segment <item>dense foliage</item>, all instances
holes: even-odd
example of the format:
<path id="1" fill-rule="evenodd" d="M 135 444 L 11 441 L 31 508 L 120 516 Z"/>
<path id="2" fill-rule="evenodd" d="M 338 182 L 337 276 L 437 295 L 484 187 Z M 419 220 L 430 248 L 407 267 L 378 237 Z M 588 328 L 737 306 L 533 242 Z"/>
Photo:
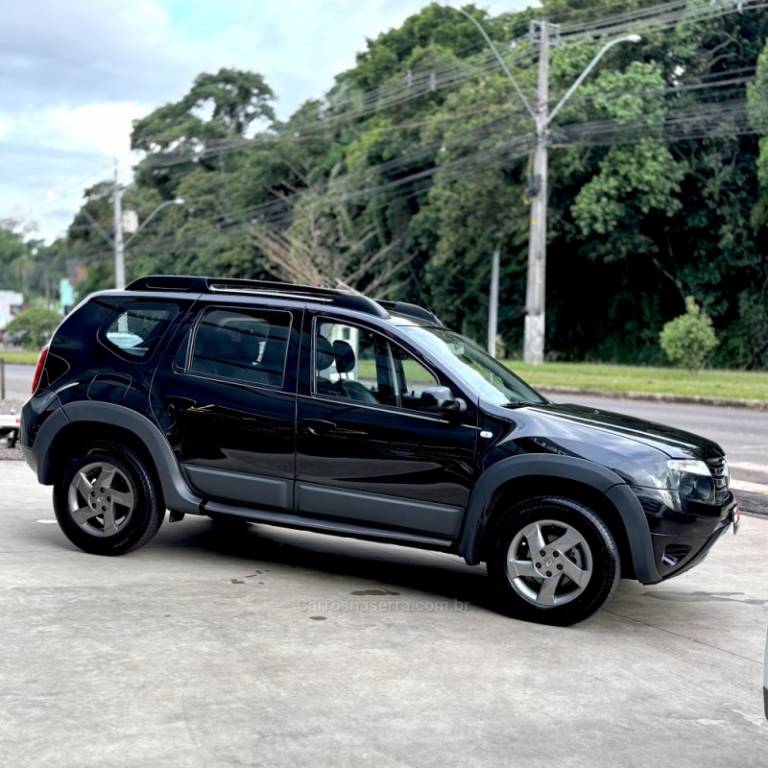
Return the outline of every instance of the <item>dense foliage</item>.
<path id="1" fill-rule="evenodd" d="M 145 154 L 125 201 L 144 219 L 161 201 L 181 196 L 186 204 L 165 209 L 127 250 L 128 277 L 147 272 L 185 272 L 345 283 L 373 294 L 427 303 L 449 323 L 480 339 L 484 338 L 491 253 L 499 245 L 503 256 L 499 328 L 508 350 L 520 350 L 524 310 L 528 225 L 530 118 L 471 22 L 455 11 L 432 4 L 393 30 L 377 36 L 323 98 L 305 103 L 285 122 L 275 118 L 272 90 L 259 74 L 229 70 L 199 76 L 183 99 L 159 108 L 135 124 L 132 146 Z M 591 359 L 622 362 L 664 362 L 657 338 L 665 322 L 683 312 L 689 294 L 713 320 L 720 342 L 711 359 L 715 365 L 768 368 L 768 137 L 768 84 L 768 10 L 713 14 L 719 3 L 691 0 L 688 14 L 652 28 L 630 27 L 644 35 L 641 44 L 614 46 L 559 115 L 551 132 L 547 298 L 547 351 L 551 359 Z M 606 37 L 564 34 L 597 18 L 652 5 L 641 0 L 543 0 L 539 9 L 493 17 L 468 6 L 498 44 L 526 94 L 533 99 L 538 46 L 527 35 L 531 18 L 563 20 L 563 42 L 552 49 L 551 104 L 555 103 L 604 43 Z M 68 255 L 88 262 L 91 288 L 111 285 L 111 257 L 91 219 L 110 229 L 110 202 L 95 193 L 73 222 L 64 245 Z M 0 275 L 21 273 L 18 258 L 5 259 L 0 245 Z"/>
<path id="2" fill-rule="evenodd" d="M 9 336 L 14 337 L 19 344 L 28 348 L 37 349 L 46 344 L 61 320 L 60 314 L 55 310 L 39 307 L 26 310 L 17 315 L 10 321 L 5 329 Z"/>
<path id="3" fill-rule="evenodd" d="M 0 290 L 20 291 L 26 297 L 36 297 L 41 303 L 47 295 L 50 299 L 57 281 L 64 268 L 65 254 L 69 249 L 63 239 L 48 247 L 41 241 L 33 238 L 13 220 L 0 220 Z"/>

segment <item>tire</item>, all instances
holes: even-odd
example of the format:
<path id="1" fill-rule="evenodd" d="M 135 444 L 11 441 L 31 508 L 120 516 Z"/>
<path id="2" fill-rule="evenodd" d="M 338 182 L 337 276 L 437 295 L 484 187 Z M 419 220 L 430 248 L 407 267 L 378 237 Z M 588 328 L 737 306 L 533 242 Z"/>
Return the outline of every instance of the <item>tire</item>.
<path id="1" fill-rule="evenodd" d="M 487 569 L 501 611 L 516 618 L 547 624 L 566 626 L 582 621 L 596 611 L 614 593 L 620 578 L 620 559 L 616 542 L 604 522 L 586 505 L 567 497 L 534 497 L 517 504 L 501 515 L 491 532 L 492 540 L 488 548 Z"/>
<path id="2" fill-rule="evenodd" d="M 120 555 L 140 547 L 149 542 L 159 529 L 164 517 L 165 509 L 161 494 L 146 461 L 130 448 L 115 443 L 99 442 L 87 447 L 68 464 L 54 484 L 53 494 L 55 514 L 62 530 L 70 541 L 85 552 L 102 555 Z"/>

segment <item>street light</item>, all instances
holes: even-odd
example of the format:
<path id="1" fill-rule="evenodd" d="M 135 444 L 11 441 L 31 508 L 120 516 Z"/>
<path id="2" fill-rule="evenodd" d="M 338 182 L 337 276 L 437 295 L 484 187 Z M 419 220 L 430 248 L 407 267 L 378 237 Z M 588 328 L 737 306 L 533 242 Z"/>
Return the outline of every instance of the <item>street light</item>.
<path id="1" fill-rule="evenodd" d="M 131 235 L 126 243 L 123 238 L 124 232 L 122 201 L 124 189 L 118 182 L 117 168 L 116 167 L 113 183 L 108 187 L 108 191 L 102 192 L 91 199 L 103 199 L 108 194 L 112 197 L 113 211 L 113 236 L 109 235 L 94 217 L 83 207 L 80 212 L 88 219 L 100 235 L 114 250 L 115 270 L 115 287 L 121 290 L 126 287 L 124 253 L 125 249 L 161 210 L 172 205 L 183 205 L 185 201 L 179 197 L 163 202 L 155 208 L 138 228 Z"/>
<path id="2" fill-rule="evenodd" d="M 452 6 L 445 6 L 456 11 L 472 22 L 478 30 L 488 46 L 489 46 L 502 69 L 512 84 L 517 94 L 533 119 L 536 120 L 536 114 L 526 98 L 521 88 L 514 77 L 506 62 L 500 53 L 485 29 L 480 22 L 463 8 L 456 8 Z"/>
<path id="3" fill-rule="evenodd" d="M 114 196 L 114 223 L 115 279 L 115 287 L 120 290 L 125 289 L 125 264 L 124 253 L 125 249 L 160 211 L 172 205 L 183 205 L 184 201 L 182 198 L 176 198 L 162 203 L 156 207 L 126 242 L 123 241 L 122 202 L 122 189 L 116 182 Z"/>
<path id="4" fill-rule="evenodd" d="M 165 201 L 155 208 L 152 212 L 137 229 L 133 233 L 129 239 L 125 242 L 124 247 L 127 248 L 130 244 L 141 232 L 156 215 L 166 207 L 174 205 L 183 205 L 185 201 L 183 198 L 178 197 L 171 200 Z"/>
<path id="5" fill-rule="evenodd" d="M 607 51 L 614 46 L 623 42 L 638 43 L 642 41 L 642 35 L 632 33 L 612 40 L 604 45 L 566 92 L 555 107 L 548 115 L 546 119 L 546 124 L 548 125 L 594 68 Z"/>
<path id="6" fill-rule="evenodd" d="M 566 92 L 551 112 L 548 108 L 549 72 L 549 21 L 538 22 L 540 29 L 540 44 L 538 68 L 537 98 L 535 107 L 531 106 L 501 55 L 482 24 L 464 9 L 451 6 L 444 6 L 462 14 L 474 24 L 493 53 L 534 122 L 536 139 L 532 168 L 534 182 L 531 203 L 524 340 L 524 359 L 526 363 L 539 364 L 544 359 L 546 251 L 548 162 L 547 149 L 548 126 L 609 49 L 622 42 L 636 43 L 642 40 L 642 36 L 633 33 L 608 41 L 598 52 Z M 493 354 L 495 350 L 495 329 L 491 327 L 491 319 L 497 317 L 498 307 L 492 306 L 489 312 L 489 351 Z M 498 284 L 493 284 L 491 288 L 491 304 L 498 300 Z M 492 282 L 498 279 L 498 269 L 493 269 Z"/>
<path id="7" fill-rule="evenodd" d="M 100 235 L 114 249 L 115 271 L 115 287 L 121 290 L 126 287 L 124 254 L 125 249 L 159 212 L 170 205 L 183 205 L 184 201 L 181 197 L 164 202 L 157 206 L 125 243 L 123 239 L 123 221 L 122 200 L 123 188 L 115 182 L 112 193 L 113 209 L 113 223 L 114 233 L 111 237 L 99 223 L 84 207 L 81 211 L 89 220 Z"/>

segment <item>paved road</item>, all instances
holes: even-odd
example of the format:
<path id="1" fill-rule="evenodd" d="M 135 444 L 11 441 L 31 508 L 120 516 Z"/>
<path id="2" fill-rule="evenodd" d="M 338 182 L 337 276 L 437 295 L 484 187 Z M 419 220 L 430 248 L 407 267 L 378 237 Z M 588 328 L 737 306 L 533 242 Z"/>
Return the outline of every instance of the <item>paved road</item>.
<path id="1" fill-rule="evenodd" d="M 558 402 L 575 402 L 597 408 L 621 412 L 651 421 L 667 424 L 711 438 L 724 448 L 731 462 L 744 465 L 751 464 L 763 467 L 757 474 L 764 474 L 768 483 L 768 411 L 759 411 L 742 408 L 731 408 L 705 405 L 683 404 L 572 395 L 553 395 L 552 399 Z M 741 470 L 744 475 L 751 474 L 746 470 Z"/>
<path id="2" fill-rule="evenodd" d="M 29 395 L 33 378 L 35 367 L 30 365 L 5 364 L 6 386 L 6 397 L 9 399 L 26 399 Z"/>
<path id="3" fill-rule="evenodd" d="M 711 438 L 720 444 L 726 452 L 731 467 L 732 483 L 737 497 L 745 512 L 768 515 L 768 412 L 739 408 L 732 408 L 687 404 L 663 403 L 636 400 L 559 395 L 551 398 L 560 402 L 576 402 L 596 408 L 621 412 L 651 421 L 664 423 Z"/>
<path id="4" fill-rule="evenodd" d="M 23 462 L 0 462 L 0 755 L 12 768 L 213 768 L 227 766 L 440 766 L 462 768 L 555 765 L 565 768 L 765 766 L 768 725 L 762 715 L 762 655 L 766 632 L 768 520 L 748 517 L 739 536 L 726 536 L 698 569 L 653 588 L 627 582 L 599 614 L 572 629 L 544 627 L 507 619 L 488 609 L 484 572 L 449 556 L 257 526 L 235 535 L 220 532 L 205 518 L 165 525 L 150 546 L 122 558 L 98 558 L 75 551 L 51 522 L 50 491 L 37 485 Z"/>

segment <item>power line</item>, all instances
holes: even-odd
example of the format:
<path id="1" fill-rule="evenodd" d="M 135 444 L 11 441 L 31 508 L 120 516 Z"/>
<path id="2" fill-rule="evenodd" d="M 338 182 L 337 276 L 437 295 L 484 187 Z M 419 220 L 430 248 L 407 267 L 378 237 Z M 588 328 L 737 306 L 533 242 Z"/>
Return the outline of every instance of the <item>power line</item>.
<path id="1" fill-rule="evenodd" d="M 277 134 L 248 139 L 236 138 L 215 142 L 195 156 L 151 158 L 143 163 L 145 168 L 171 167 L 264 144 L 320 140 L 323 133 L 347 122 L 358 120 L 434 92 L 439 88 L 448 88 L 491 71 L 496 65 L 488 54 L 465 59 L 437 70 L 422 70 L 401 83 L 394 77 L 389 84 L 362 94 L 350 95 L 346 102 L 342 99 L 322 117 L 298 126 L 291 126 L 294 135 Z M 560 30 L 564 38 L 592 37 L 605 34 L 607 29 L 624 31 L 629 25 L 654 21 L 659 29 L 682 20 L 686 4 L 682 2 L 667 2 L 634 11 L 624 11 L 611 16 L 574 23 Z M 370 166 L 366 171 L 368 177 L 382 173 L 396 173 L 440 150 L 444 144 L 433 140 L 409 154 L 383 164 Z M 601 138 L 615 142 L 617 135 L 616 121 L 591 121 L 581 129 L 563 133 L 570 145 L 578 141 L 584 143 L 589 132 L 594 132 L 596 142 Z M 694 19 L 711 18 L 736 11 L 736 3 L 717 2 L 697 15 Z M 492 135 L 493 126 L 517 116 L 508 110 L 504 115 L 496 116 L 483 127 L 485 134 L 474 134 L 478 139 Z M 289 209 L 285 201 L 277 200 L 262 204 L 262 211 L 281 216 Z M 697 91 L 705 93 L 707 86 L 697 83 L 681 87 L 669 86 L 666 91 L 675 95 Z M 532 56 L 530 50 L 518 50 L 510 57 L 520 64 Z M 473 133 L 464 137 L 452 137 L 453 144 L 446 149 L 461 148 L 461 141 L 472 142 Z M 381 191 L 384 187 L 362 187 L 355 195 L 363 196 Z M 430 168 L 416 172 L 416 178 L 429 179 L 437 171 Z M 750 9 L 765 7 L 767 3 L 745 0 L 744 7 Z M 339 104 L 362 104 L 358 108 L 345 111 L 339 109 Z M 387 183 L 407 184 L 412 177 L 407 176 Z M 432 119 L 417 121 L 416 127 L 431 123 Z M 402 130 L 407 124 L 391 126 L 391 130 Z M 456 119 L 456 115 L 446 115 L 446 120 Z M 741 84 L 735 80 L 730 85 L 737 87 Z M 519 41 L 515 45 L 524 46 L 526 41 Z M 579 105 L 575 98 L 571 106 Z M 343 183 L 350 183 L 348 177 Z M 435 164 L 437 170 L 442 166 Z"/>

